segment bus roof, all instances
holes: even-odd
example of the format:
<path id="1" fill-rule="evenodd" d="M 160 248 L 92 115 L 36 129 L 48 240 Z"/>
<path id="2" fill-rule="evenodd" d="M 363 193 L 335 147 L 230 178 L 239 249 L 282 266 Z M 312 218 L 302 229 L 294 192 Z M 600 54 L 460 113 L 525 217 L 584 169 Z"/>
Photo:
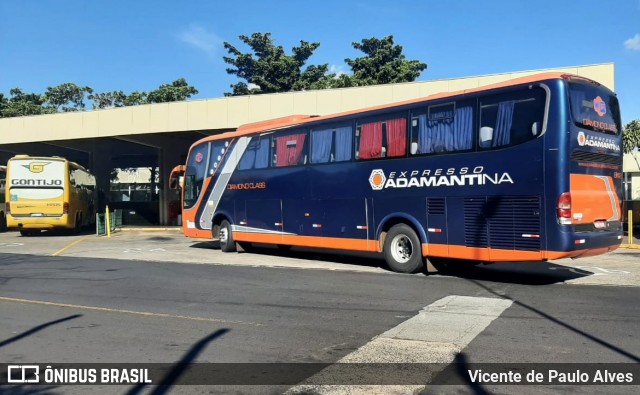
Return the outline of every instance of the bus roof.
<path id="1" fill-rule="evenodd" d="M 9 161 L 14 160 L 52 160 L 68 162 L 69 164 L 87 172 L 90 172 L 86 168 L 81 165 L 67 159 L 63 157 L 55 156 L 33 156 L 22 154 L 18 154 L 20 155 L 16 155 L 9 159 Z"/>
<path id="2" fill-rule="evenodd" d="M 237 130 L 233 131 L 206 137 L 197 141 L 192 146 L 205 142 L 248 135 L 265 131 L 270 131 L 292 126 L 303 125 L 312 122 L 332 119 L 364 112 L 396 107 L 421 102 L 427 100 L 434 100 L 493 89 L 501 88 L 553 79 L 578 79 L 601 85 L 597 82 L 580 76 L 559 72 L 546 72 L 518 78 L 502 82 L 475 88 L 451 92 L 443 92 L 430 95 L 425 97 L 381 105 L 322 116 L 312 115 L 295 115 L 241 125 Z"/>

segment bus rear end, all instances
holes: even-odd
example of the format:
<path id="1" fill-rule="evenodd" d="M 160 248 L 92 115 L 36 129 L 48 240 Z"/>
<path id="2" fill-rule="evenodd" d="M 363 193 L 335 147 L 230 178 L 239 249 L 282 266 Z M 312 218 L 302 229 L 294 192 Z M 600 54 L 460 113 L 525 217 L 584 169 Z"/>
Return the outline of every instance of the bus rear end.
<path id="1" fill-rule="evenodd" d="M 622 134 L 618 101 L 615 94 L 604 86 L 589 80 L 573 77 L 568 79 L 569 113 L 570 122 L 567 147 L 569 176 L 568 183 L 558 197 L 556 207 L 556 217 L 562 233 L 560 250 L 567 253 L 562 256 L 578 257 L 593 255 L 607 252 L 619 247 L 622 241 L 622 145 Z"/>
<path id="2" fill-rule="evenodd" d="M 74 220 L 68 217 L 69 206 L 67 193 L 68 173 L 67 162 L 61 159 L 43 158 L 14 157 L 8 161 L 6 192 L 6 200 L 7 222 L 8 227 L 18 229 L 24 234 L 30 234 L 43 230 L 61 227 L 66 228 L 71 228 L 75 226 Z"/>

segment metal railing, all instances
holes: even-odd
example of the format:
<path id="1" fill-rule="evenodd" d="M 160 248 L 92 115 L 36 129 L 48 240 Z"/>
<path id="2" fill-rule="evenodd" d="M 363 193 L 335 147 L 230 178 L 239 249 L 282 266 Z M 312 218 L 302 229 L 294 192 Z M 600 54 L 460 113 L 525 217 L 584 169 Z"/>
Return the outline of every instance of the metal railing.
<path id="1" fill-rule="evenodd" d="M 108 206 L 107 205 L 105 214 L 96 213 L 96 236 L 101 236 L 105 235 L 110 237 L 111 232 L 114 232 L 118 228 L 122 227 L 122 209 L 117 209 L 110 213 Z"/>

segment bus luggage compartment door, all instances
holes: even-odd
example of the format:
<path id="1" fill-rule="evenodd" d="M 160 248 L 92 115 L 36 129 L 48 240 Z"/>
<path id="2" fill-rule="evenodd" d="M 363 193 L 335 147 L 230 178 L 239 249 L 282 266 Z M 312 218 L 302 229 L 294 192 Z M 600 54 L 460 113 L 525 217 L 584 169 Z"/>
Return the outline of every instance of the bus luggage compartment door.
<path id="1" fill-rule="evenodd" d="M 243 229 L 247 232 L 252 233 L 251 239 L 256 242 L 274 243 L 278 243 L 282 242 L 282 204 L 280 199 L 266 199 L 262 200 L 246 200 L 246 218 L 241 219 L 238 216 L 237 229 Z"/>

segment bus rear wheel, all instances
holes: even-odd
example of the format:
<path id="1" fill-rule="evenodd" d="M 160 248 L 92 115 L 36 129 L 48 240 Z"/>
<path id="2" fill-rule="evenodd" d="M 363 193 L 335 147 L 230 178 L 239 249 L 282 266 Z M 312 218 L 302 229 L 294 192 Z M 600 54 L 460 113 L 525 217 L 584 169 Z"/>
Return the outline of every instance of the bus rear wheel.
<path id="1" fill-rule="evenodd" d="M 233 237 L 231 226 L 227 220 L 223 220 L 220 226 L 219 235 L 220 249 L 224 252 L 234 252 L 236 249 L 235 243 Z"/>
<path id="2" fill-rule="evenodd" d="M 390 229 L 385 238 L 383 250 L 386 262 L 393 271 L 401 273 L 415 273 L 421 270 L 424 266 L 421 251 L 421 244 L 417 235 L 411 227 L 405 224 L 397 224 Z"/>

